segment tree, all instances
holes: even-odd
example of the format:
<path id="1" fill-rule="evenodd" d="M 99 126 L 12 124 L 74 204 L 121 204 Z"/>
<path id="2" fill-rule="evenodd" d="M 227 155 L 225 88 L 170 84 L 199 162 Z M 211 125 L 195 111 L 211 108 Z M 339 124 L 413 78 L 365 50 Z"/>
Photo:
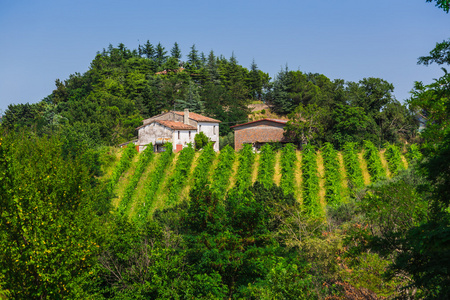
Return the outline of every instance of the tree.
<path id="1" fill-rule="evenodd" d="M 448 41 L 444 40 L 444 41 L 440 43 L 436 43 L 436 44 L 435 48 L 431 51 L 430 50 L 429 56 L 425 56 L 419 57 L 417 64 L 423 64 L 427 66 L 430 64 L 435 63 L 439 65 L 446 64 L 450 64 L 450 38 Z"/>
<path id="2" fill-rule="evenodd" d="M 327 114 L 327 112 L 323 107 L 319 107 L 315 104 L 311 104 L 304 106 L 300 104 L 295 110 L 294 112 L 289 115 L 289 120 L 285 128 L 284 136 L 287 140 L 300 146 L 304 144 L 315 143 L 321 144 L 316 140 L 322 138 L 324 130 L 324 123 L 323 121 Z"/>
<path id="3" fill-rule="evenodd" d="M 179 60 L 180 60 L 182 56 L 181 51 L 177 42 L 175 42 L 173 47 L 170 52 L 171 52 L 171 56 L 176 59 Z"/>
<path id="4" fill-rule="evenodd" d="M 198 51 L 195 46 L 195 44 L 193 44 L 189 53 L 187 56 L 188 60 L 187 61 L 188 65 L 189 63 L 190 69 L 197 70 L 201 67 L 201 61 L 199 56 Z"/>
<path id="5" fill-rule="evenodd" d="M 200 132 L 196 134 L 194 138 L 195 145 L 195 149 L 198 150 L 203 149 L 209 142 L 209 138 L 202 132 Z"/>
<path id="6" fill-rule="evenodd" d="M 73 159 L 62 157 L 61 142 L 54 138 L 39 138 L 29 135 L 9 134 L 0 139 L 0 268 L 5 275 L 5 288 L 9 290 L 13 299 L 41 299 L 86 298 L 87 294 L 82 287 L 93 273 L 93 266 L 96 262 L 99 248 L 97 234 L 101 230 L 94 210 L 95 196 L 99 192 L 95 190 L 86 165 L 82 163 L 80 157 Z"/>
<path id="7" fill-rule="evenodd" d="M 450 8 L 450 1 L 448 0 L 428 0 L 425 2 L 431 2 L 435 1 L 436 3 L 436 7 L 438 7 L 442 9 L 447 13 L 449 12 Z"/>
<path id="8" fill-rule="evenodd" d="M 199 89 L 196 83 L 194 83 L 191 79 L 189 82 L 188 90 L 187 92 L 184 100 L 178 100 L 180 99 L 175 100 L 175 109 L 180 110 L 188 109 L 193 112 L 199 113 L 203 113 L 204 109 L 204 101 L 201 100 L 199 93 Z"/>
<path id="9" fill-rule="evenodd" d="M 166 61 L 167 59 L 167 55 L 166 57 L 167 52 L 163 46 L 162 47 L 161 43 L 157 43 L 159 44 L 156 46 L 155 54 L 154 55 L 157 65 L 161 67 Z"/>

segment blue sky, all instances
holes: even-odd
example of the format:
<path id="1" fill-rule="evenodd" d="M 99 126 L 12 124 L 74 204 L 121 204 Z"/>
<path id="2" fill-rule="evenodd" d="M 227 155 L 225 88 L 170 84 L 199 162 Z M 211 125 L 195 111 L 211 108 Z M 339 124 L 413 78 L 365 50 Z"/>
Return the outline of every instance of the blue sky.
<path id="1" fill-rule="evenodd" d="M 161 42 L 169 51 L 174 42 L 179 42 L 184 59 L 193 43 L 199 51 L 207 53 L 211 50 L 230 58 L 233 50 L 240 64 L 248 68 L 254 58 L 259 68 L 274 78 L 280 69 L 287 64 L 290 69 L 323 74 L 332 79 L 339 78 L 349 81 L 357 81 L 365 77 L 380 77 L 394 84 L 396 98 L 401 101 L 407 99 L 415 81 L 429 82 L 441 76 L 442 72 L 438 66 L 425 67 L 416 64 L 418 57 L 426 54 L 439 42 L 450 37 L 450 15 L 423 0 L 324 0 L 270 1 L 260 0 L 222 1 L 200 0 L 182 1 L 168 0 L 164 1 L 62 0 L 0 0 L 0 111 L 4 111 L 10 103 L 38 102 L 53 91 L 55 79 L 65 80 L 70 74 L 86 72 L 96 53 L 111 44 L 116 45 L 121 42 L 132 50 L 147 40 L 154 44 Z"/>

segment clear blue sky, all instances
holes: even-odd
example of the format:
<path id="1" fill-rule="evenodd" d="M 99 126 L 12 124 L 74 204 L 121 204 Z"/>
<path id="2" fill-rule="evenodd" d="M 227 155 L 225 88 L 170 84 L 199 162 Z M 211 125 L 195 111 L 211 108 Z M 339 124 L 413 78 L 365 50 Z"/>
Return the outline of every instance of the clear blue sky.
<path id="1" fill-rule="evenodd" d="M 147 40 L 156 45 L 159 41 L 168 50 L 178 41 L 185 59 L 191 45 L 195 43 L 198 50 L 207 53 L 211 50 L 230 58 L 233 50 L 240 64 L 247 67 L 255 60 L 259 68 L 274 78 L 280 69 L 287 64 L 290 69 L 323 74 L 332 79 L 339 78 L 349 81 L 357 81 L 365 77 L 380 77 L 394 84 L 396 98 L 401 101 L 407 98 L 415 80 L 427 83 L 441 76 L 442 72 L 438 66 L 425 67 L 417 65 L 417 57 L 425 55 L 439 42 L 450 37 L 450 15 L 423 0 L 333 0 L 259 1 L 233 0 L 224 1 L 198 0 L 185 1 L 165 0 L 154 1 L 72 0 L 0 0 L 0 110 L 4 111 L 10 103 L 35 103 L 51 93 L 57 78 L 63 80 L 73 73 L 87 71 L 96 53 L 111 44 L 115 46 L 121 42 L 132 50 Z"/>

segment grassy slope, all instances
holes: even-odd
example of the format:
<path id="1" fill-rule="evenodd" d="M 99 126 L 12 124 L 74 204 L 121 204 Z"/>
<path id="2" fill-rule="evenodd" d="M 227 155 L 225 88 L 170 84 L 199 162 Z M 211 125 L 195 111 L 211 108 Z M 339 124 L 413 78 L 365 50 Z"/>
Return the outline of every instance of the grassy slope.
<path id="1" fill-rule="evenodd" d="M 148 177 L 153 171 L 156 164 L 159 158 L 160 154 L 156 154 L 155 158 L 145 170 L 137 187 L 137 191 L 132 200 L 131 208 L 129 213 L 131 217 L 134 214 L 136 206 L 141 204 L 145 195 L 144 184 Z M 164 207 L 167 199 L 167 182 L 175 168 L 178 154 L 176 154 L 173 161 L 165 171 L 164 177 L 157 191 L 154 204 L 152 210 Z M 138 157 L 135 157 L 131 167 L 121 178 L 116 190 L 117 197 L 111 200 L 115 208 L 123 196 L 122 194 L 128 182 L 134 171 Z M 298 201 L 302 203 L 301 194 L 302 179 L 301 172 L 302 155 L 301 151 L 297 151 L 297 158 L 295 180 L 295 185 L 297 189 L 295 196 Z M 323 163 L 323 159 L 319 151 L 317 157 L 318 173 L 320 185 L 320 199 L 322 206 L 326 205 L 324 196 L 325 196 L 324 184 L 325 176 Z M 180 201 L 188 197 L 190 188 L 192 187 L 194 182 L 192 174 L 198 162 L 199 153 L 196 153 L 191 167 L 190 174 L 185 186 L 180 194 Z M 109 177 L 114 166 L 118 162 L 123 149 L 112 149 L 109 153 L 109 160 L 112 161 L 104 171 L 104 179 Z M 338 156 L 342 178 L 342 188 L 343 186 L 342 197 L 344 198 L 349 195 L 345 169 L 342 154 L 338 152 Z M 364 179 L 365 184 L 370 184 L 370 177 L 367 171 L 367 164 L 363 157 L 362 151 L 358 156 Z M 276 152 L 274 183 L 279 184 L 281 176 L 280 157 L 280 152 Z M 228 189 L 232 188 L 235 184 L 236 173 L 238 165 L 238 161 L 236 158 L 232 167 L 233 170 L 230 177 L 230 184 Z M 259 154 L 258 154 L 253 165 L 252 182 L 256 180 L 259 163 Z M 217 154 L 211 164 L 211 170 L 209 177 L 210 179 L 218 162 L 218 156 Z M 380 150 L 380 155 L 385 171 L 387 163 L 384 154 L 384 150 Z M 403 163 L 407 161 L 402 154 Z"/>

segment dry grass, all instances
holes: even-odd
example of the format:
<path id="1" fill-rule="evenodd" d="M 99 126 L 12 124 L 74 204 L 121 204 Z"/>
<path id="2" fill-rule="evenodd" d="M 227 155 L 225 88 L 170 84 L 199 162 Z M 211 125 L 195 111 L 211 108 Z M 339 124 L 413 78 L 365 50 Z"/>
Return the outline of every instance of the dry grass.
<path id="1" fill-rule="evenodd" d="M 254 162 L 252 168 L 252 185 L 257 179 L 259 165 L 260 164 L 259 162 L 261 154 L 262 153 L 256 153 Z"/>
<path id="2" fill-rule="evenodd" d="M 235 186 L 236 182 L 236 175 L 238 168 L 239 164 L 239 160 L 238 155 L 236 152 L 234 163 L 233 161 L 232 171 L 230 175 L 230 180 L 229 185 L 227 190 L 229 190 L 233 188 Z"/>
<path id="3" fill-rule="evenodd" d="M 387 161 L 384 154 L 386 150 L 387 149 L 384 149 L 380 150 L 379 154 L 382 166 L 383 167 L 385 171 L 385 175 L 387 178 L 391 178 L 391 174 L 392 175 L 389 169 Z"/>
<path id="4" fill-rule="evenodd" d="M 341 182 L 342 189 L 341 196 L 343 199 L 348 196 L 348 183 L 347 174 L 345 168 L 345 166 L 342 153 L 340 152 L 339 151 L 337 155 L 339 162 L 339 168 L 342 176 L 341 177 L 342 181 Z"/>
<path id="5" fill-rule="evenodd" d="M 274 176 L 273 180 L 275 184 L 279 186 L 281 181 L 281 151 L 277 151 L 275 155 L 274 175 Z"/>
<path id="6" fill-rule="evenodd" d="M 401 157 L 403 164 L 403 165 L 406 170 L 409 166 L 408 162 L 404 155 L 401 155 Z"/>
<path id="7" fill-rule="evenodd" d="M 366 185 L 370 184 L 370 175 L 367 168 L 367 164 L 364 158 L 364 151 L 363 151 L 359 153 L 358 156 L 359 161 L 362 172 L 364 183 Z"/>
<path id="8" fill-rule="evenodd" d="M 320 151 L 317 151 L 316 154 L 317 159 L 316 160 L 318 173 L 319 185 L 319 197 L 322 208 L 325 212 L 326 203 L 325 196 L 326 192 L 325 187 L 325 172 L 324 163 L 322 155 Z"/>

